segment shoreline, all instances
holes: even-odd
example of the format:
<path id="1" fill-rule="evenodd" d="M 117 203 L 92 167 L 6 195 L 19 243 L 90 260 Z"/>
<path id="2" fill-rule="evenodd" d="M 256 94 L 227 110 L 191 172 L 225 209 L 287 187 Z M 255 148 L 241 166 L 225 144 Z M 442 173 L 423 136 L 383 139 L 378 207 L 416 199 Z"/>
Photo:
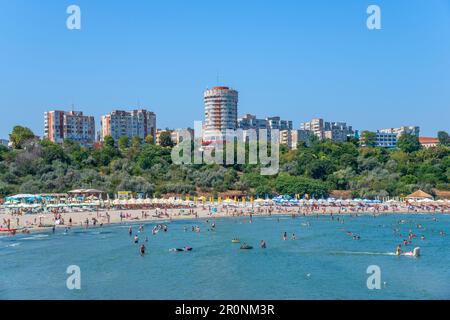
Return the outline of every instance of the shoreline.
<path id="1" fill-rule="evenodd" d="M 351 210 L 347 207 L 319 207 L 315 210 L 296 206 L 288 207 L 278 206 L 250 208 L 223 207 L 212 213 L 209 206 L 198 206 L 191 208 L 167 208 L 116 210 L 111 210 L 53 213 L 20 216 L 15 214 L 7 213 L 0 214 L 0 224 L 2 229 L 8 226 L 4 224 L 9 221 L 11 229 L 17 229 L 16 234 L 46 233 L 52 232 L 53 228 L 57 230 L 68 228 L 92 229 L 121 224 L 136 224 L 154 222 L 169 223 L 173 221 L 190 221 L 223 218 L 236 218 L 251 217 L 286 216 L 306 217 L 338 215 L 343 216 L 352 216 L 369 215 L 374 216 L 398 214 L 421 215 L 426 214 L 433 215 L 450 214 L 450 210 L 446 207 L 438 210 L 413 209 L 401 208 L 377 210 L 372 207 L 356 210 Z M 0 236 L 8 236 L 12 233 L 0 232 Z M 191 214 L 185 214 L 186 210 Z M 54 223 L 59 221 L 59 225 Z"/>

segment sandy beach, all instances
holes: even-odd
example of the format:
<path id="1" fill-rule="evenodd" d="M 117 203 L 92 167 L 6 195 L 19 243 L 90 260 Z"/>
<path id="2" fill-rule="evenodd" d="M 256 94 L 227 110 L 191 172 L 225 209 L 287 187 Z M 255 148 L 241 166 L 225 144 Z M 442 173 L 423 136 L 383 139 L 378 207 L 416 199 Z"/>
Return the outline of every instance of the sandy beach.
<path id="1" fill-rule="evenodd" d="M 0 213 L 0 229 L 17 229 L 17 233 L 46 231 L 56 228 L 78 227 L 87 228 L 120 223 L 135 223 L 152 221 L 156 222 L 161 221 L 184 220 L 247 216 L 288 215 L 329 215 L 334 214 L 357 215 L 370 214 L 374 215 L 391 213 L 395 214 L 402 213 L 430 213 L 441 214 L 450 212 L 450 205 L 446 204 L 436 205 L 425 204 L 415 205 L 408 205 L 404 203 L 396 203 L 394 204 L 387 204 L 360 206 L 324 206 L 320 205 L 304 206 L 279 206 L 275 205 L 265 206 L 254 206 L 238 207 L 226 205 L 198 205 L 191 207 L 158 207 L 154 208 L 113 210 L 101 209 L 97 211 L 63 212 L 32 214 L 23 215 L 11 213 Z"/>

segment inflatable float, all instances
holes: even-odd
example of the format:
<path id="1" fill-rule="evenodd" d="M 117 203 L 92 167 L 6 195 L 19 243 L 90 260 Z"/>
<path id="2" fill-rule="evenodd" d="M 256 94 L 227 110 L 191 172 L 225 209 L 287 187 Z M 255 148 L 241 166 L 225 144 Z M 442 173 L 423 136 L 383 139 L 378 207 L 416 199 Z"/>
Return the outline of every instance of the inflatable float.
<path id="1" fill-rule="evenodd" d="M 419 257 L 420 255 L 420 247 L 415 247 L 413 251 L 409 252 L 401 253 L 402 256 L 406 256 Z"/>
<path id="2" fill-rule="evenodd" d="M 12 229 L 0 228 L 0 233 L 16 234 L 17 230 L 18 229 Z"/>

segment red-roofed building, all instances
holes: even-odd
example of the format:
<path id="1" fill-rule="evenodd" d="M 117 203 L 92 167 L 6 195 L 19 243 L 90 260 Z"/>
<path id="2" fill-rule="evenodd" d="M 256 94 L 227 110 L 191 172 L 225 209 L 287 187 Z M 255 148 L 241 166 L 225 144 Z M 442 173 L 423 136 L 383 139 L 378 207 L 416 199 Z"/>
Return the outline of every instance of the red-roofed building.
<path id="1" fill-rule="evenodd" d="M 419 137 L 419 141 L 421 145 L 425 148 L 428 148 L 435 147 L 439 144 L 439 140 L 438 138 L 428 137 Z"/>

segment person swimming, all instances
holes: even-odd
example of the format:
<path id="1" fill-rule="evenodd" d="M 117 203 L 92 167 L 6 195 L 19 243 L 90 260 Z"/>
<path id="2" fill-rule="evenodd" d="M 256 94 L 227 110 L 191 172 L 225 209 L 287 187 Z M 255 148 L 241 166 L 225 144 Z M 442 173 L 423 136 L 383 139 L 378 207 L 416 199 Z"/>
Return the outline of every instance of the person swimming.
<path id="1" fill-rule="evenodd" d="M 296 236 L 294 232 L 291 237 L 291 240 L 296 240 Z"/>
<path id="2" fill-rule="evenodd" d="M 288 233 L 284 232 L 282 237 L 283 241 L 286 241 L 287 239 L 287 234 Z"/>
<path id="3" fill-rule="evenodd" d="M 136 234 L 134 238 L 134 242 L 136 245 L 139 241 L 139 238 Z"/>
<path id="4" fill-rule="evenodd" d="M 140 252 L 141 256 L 145 255 L 146 249 L 145 245 L 143 243 L 140 247 Z"/>

